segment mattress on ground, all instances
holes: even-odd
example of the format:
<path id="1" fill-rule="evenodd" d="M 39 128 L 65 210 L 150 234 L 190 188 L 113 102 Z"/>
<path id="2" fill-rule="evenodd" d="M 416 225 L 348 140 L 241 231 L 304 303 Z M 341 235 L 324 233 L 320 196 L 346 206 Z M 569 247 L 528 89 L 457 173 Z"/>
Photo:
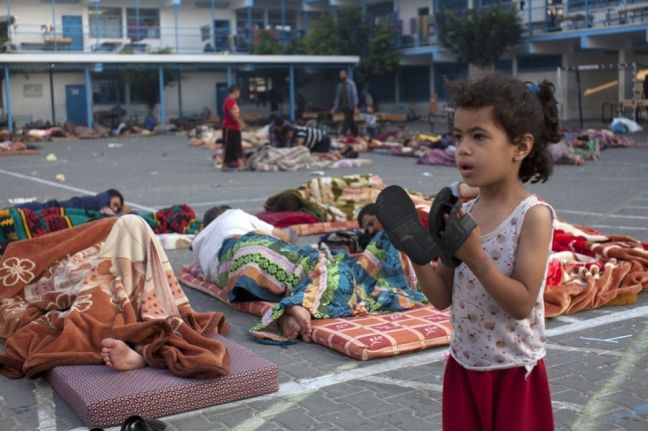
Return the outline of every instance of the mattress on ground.
<path id="1" fill-rule="evenodd" d="M 315 343 L 328 347 L 358 360 L 365 360 L 402 354 L 449 344 L 451 329 L 448 312 L 438 310 L 430 305 L 405 311 L 344 318 L 312 320 L 313 331 L 312 338 Z M 230 304 L 226 290 L 215 284 L 205 280 L 199 266 L 195 264 L 183 266 L 177 278 L 186 286 L 199 290 L 216 298 L 239 310 L 259 316 L 272 307 L 272 303 L 264 301 L 236 302 Z"/>
<path id="2" fill-rule="evenodd" d="M 129 371 L 116 371 L 102 365 L 76 365 L 56 367 L 46 374 L 46 378 L 52 387 L 89 428 L 110 426 L 122 423 L 127 418 L 132 415 L 139 415 L 146 418 L 154 418 L 207 407 L 278 391 L 278 371 L 276 365 L 264 359 L 242 346 L 219 335 L 213 336 L 224 344 L 230 352 L 231 363 L 229 375 L 213 379 L 188 379 L 174 376 L 165 369 L 145 368 Z"/>

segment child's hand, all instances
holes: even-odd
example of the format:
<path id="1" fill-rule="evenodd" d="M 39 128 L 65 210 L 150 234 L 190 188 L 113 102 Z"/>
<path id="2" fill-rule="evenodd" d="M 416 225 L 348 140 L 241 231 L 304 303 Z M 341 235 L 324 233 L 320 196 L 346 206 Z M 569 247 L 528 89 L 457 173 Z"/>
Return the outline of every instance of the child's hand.
<path id="1" fill-rule="evenodd" d="M 459 248 L 455 254 L 455 257 L 466 263 L 469 267 L 471 261 L 479 260 L 483 256 L 483 251 L 481 247 L 481 231 L 479 226 L 476 226 L 465 241 Z M 459 212 L 459 218 L 468 217 L 462 209 Z M 447 220 L 450 215 L 445 214 L 443 219 Z"/>

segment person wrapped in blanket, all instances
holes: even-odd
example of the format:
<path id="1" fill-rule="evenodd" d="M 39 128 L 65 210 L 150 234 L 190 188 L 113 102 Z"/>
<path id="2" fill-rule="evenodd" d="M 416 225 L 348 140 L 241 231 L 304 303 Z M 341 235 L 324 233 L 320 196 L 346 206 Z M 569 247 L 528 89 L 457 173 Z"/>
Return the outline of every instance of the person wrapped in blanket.
<path id="1" fill-rule="evenodd" d="M 360 256 L 354 257 L 344 252 L 333 252 L 327 248 L 319 249 L 309 246 L 298 246 L 282 238 L 281 231 L 240 210 L 224 210 L 214 209 L 207 212 L 204 222 L 207 226 L 194 240 L 192 246 L 194 259 L 200 266 L 207 280 L 227 289 L 230 302 L 257 300 L 269 301 L 275 304 L 250 331 L 260 339 L 282 342 L 300 337 L 304 342 L 310 342 L 312 334 L 311 319 L 346 317 L 381 311 L 398 311 L 412 308 L 426 301 L 424 295 L 420 292 L 409 260 L 395 249 L 384 232 L 378 233 Z M 278 335 L 269 330 L 276 322 L 282 334 Z"/>
<path id="2" fill-rule="evenodd" d="M 70 199 L 61 201 L 54 199 L 44 202 L 29 202 L 15 205 L 15 208 L 27 209 L 33 211 L 42 210 L 42 209 L 55 207 L 62 208 L 75 208 L 99 212 L 108 215 L 115 215 L 126 214 L 131 211 L 129 206 L 125 204 L 123 195 L 117 189 L 110 189 L 92 196 L 79 196 L 70 198 Z"/>

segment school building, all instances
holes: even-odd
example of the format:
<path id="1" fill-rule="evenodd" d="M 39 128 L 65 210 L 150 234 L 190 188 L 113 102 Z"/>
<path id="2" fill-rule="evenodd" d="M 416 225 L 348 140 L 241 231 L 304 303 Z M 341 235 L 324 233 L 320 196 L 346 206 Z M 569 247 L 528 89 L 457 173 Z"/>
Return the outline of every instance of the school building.
<path id="1" fill-rule="evenodd" d="M 317 20 L 344 7 L 360 7 L 363 20 L 372 24 L 386 19 L 396 27 L 395 43 L 402 55 L 398 71 L 367 88 L 382 111 L 406 112 L 413 108 L 424 116 L 431 93 L 444 100 L 443 77 L 451 79 L 468 74 L 468 64 L 462 64 L 438 42 L 437 19 L 449 10 L 462 12 L 499 4 L 494 0 L 47 0 L 1 0 L 0 7 L 1 114 L 3 122 L 19 125 L 38 120 L 92 125 L 97 113 L 110 113 L 116 105 L 125 109 L 129 118 L 142 120 L 151 102 L 144 86 L 132 84 L 133 70 L 147 70 L 159 86 L 154 111 L 160 121 L 197 115 L 203 112 L 218 113 L 228 86 L 236 82 L 242 89 L 241 110 L 266 116 L 273 111 L 294 117 L 296 110 L 327 111 L 332 105 L 337 71 L 345 67 L 351 75 L 360 58 L 352 56 L 254 55 L 254 46 L 261 32 L 283 45 L 305 35 Z M 557 84 L 563 119 L 608 117 L 621 106 L 631 110 L 642 97 L 642 82 L 648 69 L 648 1 L 572 0 L 522 0 L 502 3 L 517 10 L 524 29 L 523 42 L 499 61 L 495 68 L 534 82 L 546 78 Z"/>

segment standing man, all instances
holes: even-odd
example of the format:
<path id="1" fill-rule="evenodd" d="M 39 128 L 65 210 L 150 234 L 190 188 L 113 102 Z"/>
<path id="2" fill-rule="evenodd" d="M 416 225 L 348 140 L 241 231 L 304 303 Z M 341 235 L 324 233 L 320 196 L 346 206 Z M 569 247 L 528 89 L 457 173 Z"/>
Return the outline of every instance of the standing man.
<path id="1" fill-rule="evenodd" d="M 343 69 L 339 72 L 340 83 L 337 86 L 334 105 L 330 113 L 334 115 L 336 111 L 341 111 L 344 115 L 344 121 L 342 129 L 342 134 L 344 134 L 350 129 L 352 135 L 357 137 L 358 133 L 355 121 L 354 114 L 358 112 L 358 106 L 359 102 L 357 90 L 355 83 L 347 77 L 347 71 Z"/>
<path id="2" fill-rule="evenodd" d="M 243 150 L 241 140 L 241 130 L 246 127 L 240 116 L 240 110 L 237 101 L 240 95 L 240 88 L 236 85 L 232 85 L 229 89 L 229 94 L 225 99 L 223 107 L 224 116 L 223 129 L 223 137 L 225 144 L 225 149 L 223 169 L 225 171 L 244 168 Z"/>

